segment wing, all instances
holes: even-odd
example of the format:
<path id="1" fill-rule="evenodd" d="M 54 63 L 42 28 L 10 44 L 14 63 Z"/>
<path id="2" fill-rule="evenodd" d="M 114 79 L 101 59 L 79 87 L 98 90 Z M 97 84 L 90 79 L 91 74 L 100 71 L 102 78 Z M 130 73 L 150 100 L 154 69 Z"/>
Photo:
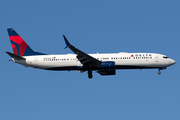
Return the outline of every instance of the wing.
<path id="1" fill-rule="evenodd" d="M 100 61 L 93 57 L 83 52 L 72 45 L 70 43 L 64 35 L 63 36 L 63 37 L 67 46 L 65 48 L 69 47 L 77 56 L 77 58 L 83 65 L 87 66 L 92 65 L 92 66 L 96 66 L 96 67 L 100 65 L 101 61 Z"/>

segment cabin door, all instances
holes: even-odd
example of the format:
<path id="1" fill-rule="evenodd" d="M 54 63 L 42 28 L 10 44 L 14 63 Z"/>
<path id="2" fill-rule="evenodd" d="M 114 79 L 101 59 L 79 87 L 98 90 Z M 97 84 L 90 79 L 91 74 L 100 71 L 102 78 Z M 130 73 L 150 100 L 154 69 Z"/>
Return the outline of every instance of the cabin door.
<path id="1" fill-rule="evenodd" d="M 155 62 L 159 62 L 158 56 L 155 56 Z"/>

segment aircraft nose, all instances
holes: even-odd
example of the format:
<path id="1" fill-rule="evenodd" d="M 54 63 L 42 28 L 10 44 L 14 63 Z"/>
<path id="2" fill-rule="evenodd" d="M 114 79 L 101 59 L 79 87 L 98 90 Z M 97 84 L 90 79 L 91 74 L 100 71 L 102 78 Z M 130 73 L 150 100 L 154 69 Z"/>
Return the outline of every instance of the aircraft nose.
<path id="1" fill-rule="evenodd" d="M 175 60 L 172 59 L 168 62 L 172 65 L 176 63 Z"/>

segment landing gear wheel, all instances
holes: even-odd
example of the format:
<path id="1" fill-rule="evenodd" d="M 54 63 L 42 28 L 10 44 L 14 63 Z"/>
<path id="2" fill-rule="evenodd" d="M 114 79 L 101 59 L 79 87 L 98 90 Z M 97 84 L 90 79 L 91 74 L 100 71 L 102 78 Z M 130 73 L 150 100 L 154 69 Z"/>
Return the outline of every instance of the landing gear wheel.
<path id="1" fill-rule="evenodd" d="M 94 75 L 88 75 L 88 77 L 90 80 L 93 76 Z"/>
<path id="2" fill-rule="evenodd" d="M 91 78 L 93 77 L 92 72 L 92 70 L 88 70 L 88 78 L 92 79 Z"/>
<path id="3" fill-rule="evenodd" d="M 159 70 L 158 74 L 160 75 L 161 73 Z"/>

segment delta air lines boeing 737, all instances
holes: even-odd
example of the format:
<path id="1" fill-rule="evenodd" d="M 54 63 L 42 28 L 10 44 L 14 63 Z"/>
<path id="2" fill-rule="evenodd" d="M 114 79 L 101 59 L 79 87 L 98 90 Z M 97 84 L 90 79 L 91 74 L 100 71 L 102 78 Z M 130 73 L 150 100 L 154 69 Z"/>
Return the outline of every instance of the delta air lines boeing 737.
<path id="1" fill-rule="evenodd" d="M 18 34 L 13 28 L 9 28 L 7 29 L 9 36 L 10 40 L 13 51 L 13 53 L 9 52 L 5 52 L 12 57 L 12 61 L 16 63 L 20 64 L 26 67 L 30 67 L 48 70 L 64 71 L 77 70 L 81 73 L 87 71 L 89 79 L 93 77 L 92 72 L 93 71 L 98 71 L 96 72 L 102 75 L 115 75 L 116 73 L 116 69 L 159 69 L 158 74 L 160 75 L 161 74 L 160 70 L 163 70 L 172 65 L 176 63 L 175 62 L 174 60 L 169 58 L 165 55 L 153 53 L 128 53 L 122 52 L 118 53 L 98 54 L 100 53 L 94 54 L 87 54 L 70 44 L 70 43 L 64 35 L 63 34 L 64 41 L 65 39 L 66 47 L 64 48 L 70 48 L 75 54 L 53 55 L 48 55 L 43 53 L 37 52 L 32 49 L 28 45 Z"/>

